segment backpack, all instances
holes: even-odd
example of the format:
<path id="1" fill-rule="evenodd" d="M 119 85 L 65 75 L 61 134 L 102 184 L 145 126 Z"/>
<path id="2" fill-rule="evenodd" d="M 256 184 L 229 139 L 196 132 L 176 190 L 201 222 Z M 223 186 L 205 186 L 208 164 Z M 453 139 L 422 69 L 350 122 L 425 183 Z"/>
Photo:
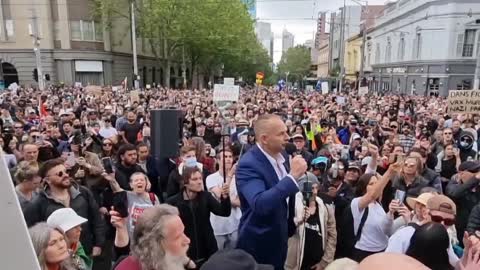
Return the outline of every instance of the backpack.
<path id="1" fill-rule="evenodd" d="M 352 258 L 352 253 L 356 243 L 360 240 L 364 225 L 368 216 L 369 210 L 368 206 L 364 211 L 357 231 L 355 234 L 354 227 L 354 221 L 352 213 L 351 206 L 347 206 L 344 211 L 338 229 L 337 252 L 336 257 L 339 258 L 345 257 Z"/>

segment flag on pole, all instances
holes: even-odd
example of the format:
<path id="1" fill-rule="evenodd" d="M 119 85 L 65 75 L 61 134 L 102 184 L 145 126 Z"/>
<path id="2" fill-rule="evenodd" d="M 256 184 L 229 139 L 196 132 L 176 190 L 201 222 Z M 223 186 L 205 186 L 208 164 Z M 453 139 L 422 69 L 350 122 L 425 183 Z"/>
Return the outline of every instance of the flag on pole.
<path id="1" fill-rule="evenodd" d="M 128 77 L 126 76 L 124 80 L 123 80 L 121 84 L 124 89 L 127 90 L 128 84 Z"/>

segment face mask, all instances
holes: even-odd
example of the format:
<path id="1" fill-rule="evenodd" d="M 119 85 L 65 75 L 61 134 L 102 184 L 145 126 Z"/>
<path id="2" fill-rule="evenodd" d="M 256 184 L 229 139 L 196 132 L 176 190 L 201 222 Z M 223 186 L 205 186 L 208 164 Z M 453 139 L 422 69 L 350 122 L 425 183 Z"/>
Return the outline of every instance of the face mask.
<path id="1" fill-rule="evenodd" d="M 239 139 L 238 137 L 240 143 L 243 144 L 247 144 L 248 140 L 248 139 L 247 135 L 241 135 L 240 137 L 239 135 Z"/>
<path id="2" fill-rule="evenodd" d="M 463 147 L 467 147 L 469 144 L 466 142 L 462 142 L 459 144 Z"/>
<path id="3" fill-rule="evenodd" d="M 191 168 L 196 167 L 197 163 L 196 157 L 192 157 L 185 159 L 184 163 L 186 167 Z"/>
<path id="4" fill-rule="evenodd" d="M 76 129 L 81 129 L 81 125 L 74 125 L 73 128 Z"/>

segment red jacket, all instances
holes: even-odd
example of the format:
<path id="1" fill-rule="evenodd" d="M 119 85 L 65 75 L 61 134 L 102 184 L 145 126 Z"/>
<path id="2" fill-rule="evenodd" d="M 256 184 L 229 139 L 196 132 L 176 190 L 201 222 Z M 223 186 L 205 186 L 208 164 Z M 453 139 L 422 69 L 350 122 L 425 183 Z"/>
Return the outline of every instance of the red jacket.
<path id="1" fill-rule="evenodd" d="M 115 270 L 142 270 L 141 266 L 138 260 L 135 258 L 131 256 L 128 256 L 119 263 L 115 268 Z"/>

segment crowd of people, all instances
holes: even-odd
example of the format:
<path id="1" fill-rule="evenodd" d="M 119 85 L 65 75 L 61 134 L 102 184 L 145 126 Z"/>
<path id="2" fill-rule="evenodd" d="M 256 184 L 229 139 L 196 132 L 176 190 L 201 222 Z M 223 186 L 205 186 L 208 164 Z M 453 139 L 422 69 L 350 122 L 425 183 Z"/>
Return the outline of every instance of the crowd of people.
<path id="1" fill-rule="evenodd" d="M 390 95 L 358 96 L 356 92 L 322 94 L 318 92 L 286 91 L 271 88 L 257 89 L 241 88 L 239 101 L 220 108 L 213 101 L 213 90 L 144 89 L 133 96 L 122 89 L 103 88 L 101 92 L 62 86 L 41 91 L 30 88 L 4 91 L 0 98 L 0 114 L 2 156 L 10 170 L 20 205 L 41 267 L 48 270 L 93 269 L 142 270 L 211 269 L 385 269 L 367 267 L 375 257 L 379 261 L 397 261 L 409 269 L 480 269 L 480 165 L 479 156 L 480 114 L 453 114 L 448 112 L 446 99 L 440 97 Z M 182 138 L 171 144 L 181 143 L 179 155 L 164 162 L 150 148 L 151 130 L 151 109 L 175 108 L 183 112 Z"/>

